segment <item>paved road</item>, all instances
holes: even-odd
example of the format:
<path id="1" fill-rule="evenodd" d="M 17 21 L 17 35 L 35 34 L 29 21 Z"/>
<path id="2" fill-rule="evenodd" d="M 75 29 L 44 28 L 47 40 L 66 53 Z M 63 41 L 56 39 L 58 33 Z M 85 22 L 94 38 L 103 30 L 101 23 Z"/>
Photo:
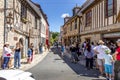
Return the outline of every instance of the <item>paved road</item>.
<path id="1" fill-rule="evenodd" d="M 104 80 L 102 79 L 95 79 L 98 78 L 98 74 L 97 74 L 98 72 L 94 70 L 89 70 L 89 71 L 84 68 L 85 67 L 79 64 L 75 64 L 71 63 L 69 59 L 66 57 L 65 56 L 64 60 L 60 58 L 57 54 L 53 54 L 51 51 L 45 58 L 42 62 L 38 63 L 39 64 L 28 70 L 28 71 L 32 72 L 36 80 Z"/>

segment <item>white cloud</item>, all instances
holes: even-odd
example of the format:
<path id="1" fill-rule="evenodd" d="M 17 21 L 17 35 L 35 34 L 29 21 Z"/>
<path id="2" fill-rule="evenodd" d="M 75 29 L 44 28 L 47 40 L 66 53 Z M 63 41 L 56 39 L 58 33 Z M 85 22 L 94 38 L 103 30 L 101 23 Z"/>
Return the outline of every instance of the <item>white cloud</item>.
<path id="1" fill-rule="evenodd" d="M 70 16 L 69 13 L 65 13 L 61 15 L 61 18 L 69 17 Z"/>

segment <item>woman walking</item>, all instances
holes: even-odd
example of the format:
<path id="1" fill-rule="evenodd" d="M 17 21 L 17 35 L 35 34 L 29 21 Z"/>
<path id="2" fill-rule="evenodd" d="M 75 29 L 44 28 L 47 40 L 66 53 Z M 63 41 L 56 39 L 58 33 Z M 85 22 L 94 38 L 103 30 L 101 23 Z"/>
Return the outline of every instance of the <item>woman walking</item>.
<path id="1" fill-rule="evenodd" d="M 28 55 L 27 63 L 31 64 L 29 63 L 31 63 L 32 55 L 32 46 L 30 44 L 28 51 L 27 55 Z"/>
<path id="2" fill-rule="evenodd" d="M 10 67 L 8 65 L 12 51 L 11 50 L 9 47 L 9 43 L 7 42 L 6 42 L 3 49 L 3 61 L 2 68 L 5 69 Z"/>
<path id="3" fill-rule="evenodd" d="M 88 43 L 87 43 L 85 52 L 86 62 L 86 68 L 89 69 L 93 69 L 93 58 L 94 54 L 92 50 L 91 45 Z"/>
<path id="4" fill-rule="evenodd" d="M 34 53 L 34 46 L 32 42 L 30 46 L 31 46 L 32 55 L 31 53 L 31 63 L 33 60 L 35 51 Z"/>
<path id="5" fill-rule="evenodd" d="M 16 46 L 14 50 L 15 51 L 14 56 L 14 66 L 15 70 L 17 67 L 19 69 L 21 65 L 21 61 L 20 63 L 21 57 L 21 49 L 22 47 L 20 43 L 18 42 L 17 41 Z"/>

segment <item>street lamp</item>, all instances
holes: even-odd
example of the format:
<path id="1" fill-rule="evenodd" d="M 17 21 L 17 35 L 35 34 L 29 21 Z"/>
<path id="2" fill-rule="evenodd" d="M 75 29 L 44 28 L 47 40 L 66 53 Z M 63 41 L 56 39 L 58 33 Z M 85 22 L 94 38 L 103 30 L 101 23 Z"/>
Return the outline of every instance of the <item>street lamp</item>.
<path id="1" fill-rule="evenodd" d="M 6 20 L 5 33 L 5 42 L 8 41 L 8 32 L 11 31 L 12 27 L 11 26 L 13 22 L 13 16 L 11 12 L 8 12 L 10 13 L 6 16 Z"/>
<path id="2" fill-rule="evenodd" d="M 8 12 L 10 13 L 6 16 L 7 24 L 10 25 L 6 27 L 7 29 L 7 34 L 10 30 L 11 32 L 12 27 L 11 24 L 12 26 L 13 20 L 13 16 L 11 12 Z"/>

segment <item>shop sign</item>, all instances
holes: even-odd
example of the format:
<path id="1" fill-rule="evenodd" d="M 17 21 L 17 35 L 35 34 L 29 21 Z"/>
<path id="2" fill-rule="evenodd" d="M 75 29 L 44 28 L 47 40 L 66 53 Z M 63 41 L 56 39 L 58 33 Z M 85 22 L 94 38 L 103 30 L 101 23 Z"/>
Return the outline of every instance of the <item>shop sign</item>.
<path id="1" fill-rule="evenodd" d="M 103 37 L 120 37 L 120 33 L 118 32 L 119 33 L 114 33 L 104 34 Z"/>
<path id="2" fill-rule="evenodd" d="M 18 39 L 18 37 L 14 37 L 14 40 L 17 41 Z"/>

